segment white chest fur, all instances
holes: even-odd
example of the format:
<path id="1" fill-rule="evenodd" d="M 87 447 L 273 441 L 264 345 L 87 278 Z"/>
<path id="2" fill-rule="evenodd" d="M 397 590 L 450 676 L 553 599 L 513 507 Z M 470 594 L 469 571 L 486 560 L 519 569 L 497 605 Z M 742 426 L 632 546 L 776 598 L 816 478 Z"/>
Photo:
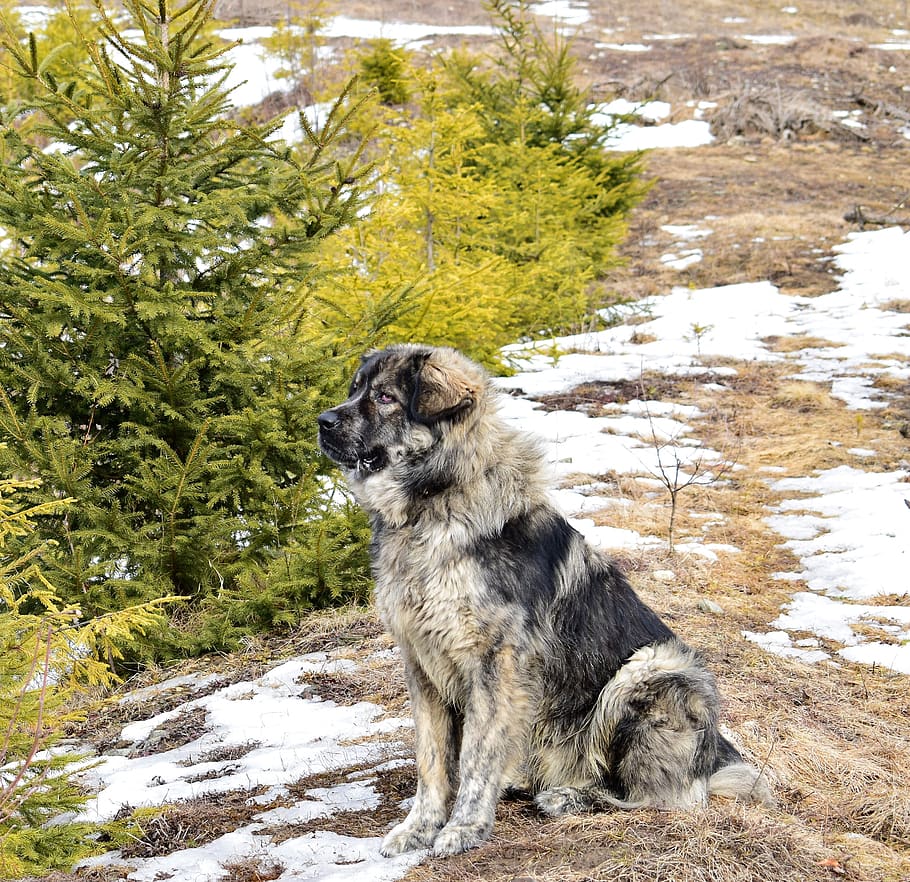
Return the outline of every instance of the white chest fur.
<path id="1" fill-rule="evenodd" d="M 443 525 L 394 528 L 381 536 L 375 549 L 376 605 L 383 622 L 407 655 L 422 667 L 439 691 L 451 701 L 458 703 L 467 680 L 490 646 L 502 632 L 502 609 L 485 601 L 487 590 L 478 564 L 457 541 L 457 533 Z"/>

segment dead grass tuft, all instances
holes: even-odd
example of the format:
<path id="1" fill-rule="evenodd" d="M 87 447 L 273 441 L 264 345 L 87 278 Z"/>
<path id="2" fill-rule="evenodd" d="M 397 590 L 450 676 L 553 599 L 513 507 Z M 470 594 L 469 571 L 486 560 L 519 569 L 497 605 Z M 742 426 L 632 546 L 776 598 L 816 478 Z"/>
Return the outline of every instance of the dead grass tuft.
<path id="1" fill-rule="evenodd" d="M 250 741 L 241 744 L 220 746 L 196 756 L 184 759 L 177 764 L 183 766 L 192 766 L 204 763 L 227 762 L 241 758 L 260 746 L 260 742 Z"/>
<path id="2" fill-rule="evenodd" d="M 206 724 L 207 714 L 205 709 L 201 707 L 195 707 L 181 712 L 173 718 L 164 722 L 150 733 L 144 740 L 135 746 L 129 754 L 131 758 L 148 756 L 164 752 L 188 744 L 202 736 L 207 730 Z"/>
<path id="3" fill-rule="evenodd" d="M 842 125 L 832 116 L 831 112 L 820 105 L 807 92 L 771 85 L 747 83 L 713 113 L 710 120 L 712 131 L 716 137 L 726 140 L 736 137 L 753 137 L 770 136 L 782 141 L 789 141 L 821 134 L 837 137 L 846 141 L 867 140 L 862 131 Z"/>
<path id="4" fill-rule="evenodd" d="M 896 299 L 880 304 L 878 308 L 887 311 L 901 313 L 910 313 L 910 299 Z"/>
<path id="5" fill-rule="evenodd" d="M 766 344 L 769 350 L 774 352 L 785 353 L 821 348 L 839 348 L 845 344 L 835 342 L 815 336 L 803 334 L 788 336 L 780 336 L 774 335 L 762 338 L 762 342 Z"/>
<path id="6" fill-rule="evenodd" d="M 320 651 L 337 650 L 352 646 L 360 647 L 375 640 L 384 647 L 390 643 L 373 611 L 368 608 L 357 605 L 310 613 L 300 624 L 296 631 L 277 644 L 276 648 L 280 649 L 282 656 Z"/>
<path id="7" fill-rule="evenodd" d="M 897 393 L 908 393 L 908 384 L 907 379 L 887 374 L 879 374 L 873 381 L 873 386 L 878 389 L 888 392 Z"/>
<path id="8" fill-rule="evenodd" d="M 222 877 L 227 882 L 270 882 L 279 878 L 284 871 L 284 866 L 279 862 L 272 859 L 260 859 L 253 857 L 221 864 L 227 875 Z"/>
<path id="9" fill-rule="evenodd" d="M 800 413 L 807 413 L 821 411 L 834 407 L 835 403 L 826 389 L 816 383 L 805 381 L 790 381 L 782 384 L 770 400 L 770 407 L 794 410 Z"/>
<path id="10" fill-rule="evenodd" d="M 308 672 L 299 679 L 312 685 L 314 693 L 324 700 L 329 700 L 341 704 L 351 704 L 362 701 L 367 701 L 382 705 L 390 712 L 400 711 L 408 698 L 400 657 L 366 658 L 355 671 L 317 672 Z"/>
<path id="11" fill-rule="evenodd" d="M 270 806 L 254 803 L 251 798 L 265 790 L 264 786 L 251 790 L 238 790 L 225 793 L 214 793 L 166 806 L 159 813 L 149 816 L 145 809 L 135 821 L 141 833 L 120 850 L 124 858 L 144 858 L 167 854 L 180 849 L 203 845 L 250 822 L 254 815 L 265 810 Z"/>

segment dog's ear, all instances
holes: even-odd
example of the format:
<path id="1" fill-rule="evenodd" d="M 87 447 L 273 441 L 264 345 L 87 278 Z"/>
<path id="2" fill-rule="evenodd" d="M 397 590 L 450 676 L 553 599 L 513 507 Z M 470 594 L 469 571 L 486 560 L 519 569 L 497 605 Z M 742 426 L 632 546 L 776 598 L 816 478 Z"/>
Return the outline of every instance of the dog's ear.
<path id="1" fill-rule="evenodd" d="M 449 419 L 467 411 L 475 405 L 483 384 L 483 377 L 470 369 L 470 363 L 461 364 L 462 358 L 453 358 L 444 350 L 436 350 L 428 356 L 417 374 L 412 406 L 415 416 L 426 422 L 433 422 L 443 419 Z"/>

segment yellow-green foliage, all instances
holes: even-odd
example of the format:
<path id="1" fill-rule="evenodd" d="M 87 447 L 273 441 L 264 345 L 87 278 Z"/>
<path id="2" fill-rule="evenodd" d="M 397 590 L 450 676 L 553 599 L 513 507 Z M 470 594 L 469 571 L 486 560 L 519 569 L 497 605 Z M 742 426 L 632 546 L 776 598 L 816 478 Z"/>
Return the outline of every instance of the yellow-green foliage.
<path id="1" fill-rule="evenodd" d="M 83 38 L 82 34 L 89 33 L 98 19 L 98 14 L 91 0 L 70 0 L 68 10 L 62 3 L 49 17 L 44 25 L 36 35 L 39 46 L 39 53 L 44 56 L 47 68 L 52 71 L 57 80 L 66 82 L 79 81 L 87 75 L 89 68 L 85 61 L 85 53 L 82 43 Z"/>
<path id="2" fill-rule="evenodd" d="M 45 828 L 44 821 L 79 807 L 85 799 L 65 768 L 76 758 L 53 752 L 65 723 L 77 715 L 72 708 L 76 692 L 87 687 L 108 687 L 114 678 L 108 662 L 119 658 L 123 647 L 137 634 L 161 625 L 163 599 L 85 621 L 77 605 L 63 603 L 41 570 L 43 547 L 39 545 L 12 558 L 5 551 L 13 539 L 19 546 L 33 531 L 32 521 L 69 505 L 70 499 L 20 509 L 15 494 L 28 484 L 8 480 L 0 481 L 0 875 L 10 879 L 68 865 L 91 849 L 85 838 L 87 825 L 61 824 Z"/>
<path id="3" fill-rule="evenodd" d="M 387 105 L 403 105 L 411 98 L 408 83 L 408 65 L 409 53 L 405 50 L 395 47 L 391 40 L 383 37 L 369 42 L 359 53 L 357 58 L 359 73 L 365 84 L 376 90 L 380 103 Z"/>
<path id="4" fill-rule="evenodd" d="M 576 326 L 608 301 L 601 282 L 615 261 L 615 248 L 625 234 L 625 215 L 644 193 L 638 156 L 604 153 L 609 128 L 595 121 L 587 95 L 574 85 L 573 58 L 566 43 L 552 43 L 526 22 L 533 17 L 523 4 L 503 1 L 492 8 L 500 19 L 501 49 L 494 62 L 462 52 L 442 56 L 431 70 L 408 67 L 406 55 L 396 55 L 396 83 L 406 77 L 401 96 L 411 95 L 410 103 L 389 102 L 380 90 L 374 116 L 379 198 L 370 213 L 335 242 L 332 294 L 341 289 L 352 313 L 387 291 L 408 292 L 408 308 L 387 328 L 386 337 L 456 346 L 488 364 L 497 364 L 499 347 L 520 338 L 560 332 Z"/>
<path id="5" fill-rule="evenodd" d="M 294 85 L 305 87 L 311 100 L 315 100 L 317 89 L 317 76 L 319 64 L 319 49 L 326 42 L 322 32 L 330 15 L 330 4 L 325 0 L 287 0 L 286 15 L 276 21 L 272 35 L 263 39 L 262 43 L 270 54 L 280 59 L 283 65 L 276 72 L 276 77 L 290 79 Z"/>
<path id="6" fill-rule="evenodd" d="M 346 290 L 352 313 L 382 298 L 389 291 L 405 292 L 407 306 L 383 332 L 386 340 L 423 340 L 457 346 L 489 361 L 494 355 L 508 307 L 510 268 L 506 261 L 478 243 L 477 217 L 490 217 L 500 196 L 473 175 L 467 161 L 471 159 L 470 139 L 480 133 L 471 110 L 449 110 L 435 99 L 433 89 L 427 89 L 422 114 L 392 121 L 381 133 L 379 150 L 387 159 L 379 177 L 387 183 L 368 217 L 339 237 L 331 254 L 338 272 L 329 279 L 336 301 L 339 288 Z"/>
<path id="7" fill-rule="evenodd" d="M 41 26 L 30 34 L 26 32 L 24 22 L 18 12 L 21 6 L 8 0 L 0 0 L 0 20 L 9 39 L 15 39 L 24 51 L 30 51 L 29 45 L 33 42 L 37 54 L 42 60 L 42 72 L 50 75 L 52 80 L 62 82 L 81 82 L 89 72 L 84 60 L 85 55 L 79 30 L 87 31 L 97 19 L 97 13 L 91 0 L 69 0 L 69 9 L 62 3 L 50 13 Z M 6 104 L 33 94 L 35 90 L 32 82 L 23 80 L 14 73 L 15 64 L 8 56 L 8 50 L 0 47 L 0 103 Z"/>
<path id="8" fill-rule="evenodd" d="M 5 104 L 13 97 L 17 84 L 17 79 L 11 67 L 7 51 L 0 46 L 0 104 Z M 13 0 L 0 0 L 0 20 L 8 30 L 17 34 L 20 30 L 20 21 L 17 11 L 18 3 Z"/>

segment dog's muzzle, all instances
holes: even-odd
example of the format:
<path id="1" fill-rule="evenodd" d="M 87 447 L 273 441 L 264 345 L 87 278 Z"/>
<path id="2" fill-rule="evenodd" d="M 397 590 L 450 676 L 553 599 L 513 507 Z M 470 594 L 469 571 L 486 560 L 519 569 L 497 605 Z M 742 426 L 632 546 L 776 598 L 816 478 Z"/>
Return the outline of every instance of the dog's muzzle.
<path id="1" fill-rule="evenodd" d="M 318 416 L 319 434 L 318 440 L 320 447 L 329 458 L 343 467 L 366 473 L 378 472 L 387 465 L 387 457 L 379 447 L 368 451 L 358 451 L 350 448 L 344 438 L 339 437 L 343 421 L 337 410 L 329 409 Z"/>
<path id="2" fill-rule="evenodd" d="M 340 415 L 334 410 L 328 410 L 318 415 L 317 422 L 319 427 L 318 442 L 321 449 L 329 458 L 341 465 L 352 467 L 356 465 L 357 457 L 350 452 L 344 450 L 343 445 L 338 436 L 342 421 Z"/>

